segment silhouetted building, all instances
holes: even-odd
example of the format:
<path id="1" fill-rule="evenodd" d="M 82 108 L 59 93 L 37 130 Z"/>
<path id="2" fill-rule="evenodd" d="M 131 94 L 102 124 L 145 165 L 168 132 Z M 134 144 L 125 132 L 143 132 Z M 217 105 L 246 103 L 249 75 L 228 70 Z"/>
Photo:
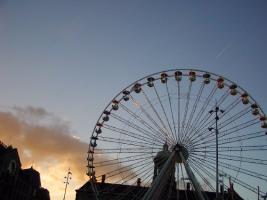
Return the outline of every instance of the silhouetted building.
<path id="1" fill-rule="evenodd" d="M 48 190 L 41 187 L 40 175 L 39 172 L 32 168 L 26 169 L 21 169 L 21 164 L 18 153 L 17 149 L 11 146 L 7 146 L 0 142 L 0 199 L 3 200 L 50 200 L 49 194 Z"/>
<path id="2" fill-rule="evenodd" d="M 140 200 L 146 192 L 148 189 L 147 187 L 133 186 L 105 183 L 100 182 L 96 184 L 99 192 L 100 190 L 100 194 L 101 200 L 109 200 L 113 199 L 128 200 Z M 82 187 L 77 190 L 76 191 L 76 200 L 96 200 L 95 194 L 92 189 L 91 183 L 89 181 L 82 186 Z M 185 190 L 179 190 L 179 199 L 182 200 L 195 200 L 197 199 L 195 191 L 191 190 L 187 190 L 190 188 L 190 187 Z M 224 194 L 224 199 L 227 200 L 243 200 L 237 193 L 233 192 L 233 199 L 229 192 Z M 169 198 L 167 193 L 164 198 L 161 199 L 168 200 L 176 200 L 177 198 L 177 191 L 174 189 Z M 208 192 L 206 191 L 205 193 L 209 199 L 209 200 L 213 200 L 217 197 L 215 192 Z M 105 191 L 106 192 L 101 192 L 101 191 Z"/>

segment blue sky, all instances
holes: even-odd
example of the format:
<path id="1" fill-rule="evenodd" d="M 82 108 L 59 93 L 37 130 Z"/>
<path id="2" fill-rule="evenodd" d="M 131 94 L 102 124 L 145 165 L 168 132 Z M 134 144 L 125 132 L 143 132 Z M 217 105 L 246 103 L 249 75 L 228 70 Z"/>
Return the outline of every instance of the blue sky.
<path id="1" fill-rule="evenodd" d="M 0 106 L 2 110 L 11 109 L 14 105 L 23 107 L 30 106 L 41 107 L 69 122 L 74 133 L 84 142 L 88 142 L 91 132 L 98 117 L 108 102 L 124 87 L 142 77 L 155 72 L 175 68 L 192 68 L 201 69 L 220 74 L 234 81 L 248 91 L 267 113 L 266 77 L 267 71 L 267 28 L 266 24 L 267 14 L 267 2 L 263 0 L 251 1 L 246 0 L 234 1 L 180 1 L 116 0 L 110 1 L 94 0 L 43 0 L 0 0 Z"/>
<path id="2" fill-rule="evenodd" d="M 105 104 L 122 88 L 138 78 L 157 71 L 174 68 L 185 68 L 190 67 L 202 69 L 221 74 L 235 81 L 249 91 L 256 100 L 265 108 L 266 96 L 264 92 L 264 79 L 266 74 L 267 40 L 266 13 L 267 3 L 263 1 L 237 1 L 233 2 L 209 1 L 196 2 L 180 1 L 74 1 L 68 0 L 28 1 L 11 1 L 1 0 L 0 7 L 0 76 L 1 106 L 26 105 L 31 105 L 43 107 L 64 117 L 72 122 L 75 130 L 85 139 Z"/>

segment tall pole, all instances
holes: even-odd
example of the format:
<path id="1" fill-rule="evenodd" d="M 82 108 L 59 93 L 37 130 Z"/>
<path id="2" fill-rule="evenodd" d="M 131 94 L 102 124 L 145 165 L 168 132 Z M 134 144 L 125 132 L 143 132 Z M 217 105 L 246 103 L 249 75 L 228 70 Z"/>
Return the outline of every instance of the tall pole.
<path id="1" fill-rule="evenodd" d="M 219 121 L 218 115 L 219 107 L 217 107 L 217 103 L 216 102 L 216 107 L 215 111 L 216 115 L 215 121 L 216 121 L 215 129 L 216 135 L 216 200 L 219 200 L 219 180 L 218 165 L 218 119 Z"/>
<path id="2" fill-rule="evenodd" d="M 65 185 L 65 189 L 64 193 L 63 200 L 65 200 L 67 188 L 70 180 L 71 178 L 72 173 L 71 172 L 69 167 L 68 171 L 67 176 L 64 177 L 65 181 L 64 180 Z"/>
<path id="3" fill-rule="evenodd" d="M 218 104 L 217 106 L 217 102 L 216 100 L 215 110 L 212 110 L 208 112 L 211 114 L 215 113 L 215 132 L 216 148 L 216 200 L 219 200 L 219 171 L 218 167 L 219 169 L 218 162 L 218 133 L 219 135 L 218 127 L 218 123 L 219 119 L 218 114 L 219 112 L 223 113 L 224 111 L 219 109 Z M 214 128 L 210 127 L 209 129 L 210 131 L 214 130 Z"/>
<path id="4" fill-rule="evenodd" d="M 258 198 L 256 199 L 260 200 L 260 190 L 259 186 L 257 186 L 258 194 Z"/>

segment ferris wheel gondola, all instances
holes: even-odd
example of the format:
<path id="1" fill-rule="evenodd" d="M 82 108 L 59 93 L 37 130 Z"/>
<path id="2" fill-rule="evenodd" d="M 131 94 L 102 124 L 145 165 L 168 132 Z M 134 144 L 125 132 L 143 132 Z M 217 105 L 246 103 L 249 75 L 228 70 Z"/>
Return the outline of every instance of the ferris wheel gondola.
<path id="1" fill-rule="evenodd" d="M 99 199 L 101 199 L 101 194 L 116 190 L 114 185 L 122 185 L 129 186 L 126 191 L 113 199 L 123 199 L 126 194 L 131 194 L 132 199 L 142 199 L 147 191 L 146 189 L 136 190 L 137 180 L 142 188 L 150 188 L 155 178 L 155 157 L 161 152 L 164 145 L 168 145 L 168 151 L 172 153 L 178 144 L 183 150 L 181 156 L 186 158 L 176 158 L 173 169 L 165 175 L 176 178 L 167 187 L 174 187 L 177 192 L 186 189 L 186 180 L 193 181 L 185 165 L 189 165 L 193 175 L 203 190 L 213 193 L 216 189 L 216 147 L 218 147 L 218 173 L 225 175 L 220 177 L 231 179 L 234 184 L 235 191 L 240 194 L 251 199 L 258 194 L 258 185 L 261 189 L 259 195 L 264 195 L 267 190 L 267 161 L 266 157 L 267 147 L 267 118 L 260 106 L 248 92 L 234 82 L 222 76 L 205 71 L 190 69 L 180 69 L 160 72 L 145 77 L 136 81 L 125 88 L 112 99 L 101 114 L 95 126 L 90 139 L 88 154 L 88 172 L 93 188 Z M 209 111 L 213 110 L 218 106 L 224 111 L 217 114 L 219 119 L 217 122 Z M 108 186 L 100 189 L 97 183 L 103 179 L 103 175 Z M 222 188 L 231 189 L 231 184 L 226 181 L 221 181 Z M 216 136 L 214 126 L 218 123 L 218 146 L 216 145 Z"/>

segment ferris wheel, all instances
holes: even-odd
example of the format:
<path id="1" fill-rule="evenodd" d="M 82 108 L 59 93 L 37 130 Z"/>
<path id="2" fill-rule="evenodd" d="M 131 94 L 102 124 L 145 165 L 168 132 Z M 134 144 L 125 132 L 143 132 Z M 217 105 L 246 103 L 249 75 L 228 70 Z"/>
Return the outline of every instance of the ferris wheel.
<path id="1" fill-rule="evenodd" d="M 102 199 L 102 194 L 113 192 L 118 194 L 112 199 L 122 199 L 129 194 L 132 199 L 150 199 L 146 197 L 151 190 L 158 191 L 165 181 L 164 187 L 173 188 L 165 191 L 177 190 L 174 198 L 170 192 L 165 192 L 165 199 L 175 199 L 179 199 L 179 191 L 186 191 L 189 182 L 193 187 L 192 191 L 218 192 L 219 186 L 222 192 L 232 188 L 244 199 L 256 199 L 258 195 L 264 195 L 267 191 L 267 118 L 260 106 L 249 93 L 232 81 L 222 76 L 205 71 L 190 69 L 175 69 L 152 74 L 136 81 L 125 88 L 112 99 L 101 114 L 95 126 L 90 139 L 88 154 L 88 175 L 97 199 Z M 128 188 L 120 194 L 115 190 L 118 185 Z M 101 181 L 107 183 L 103 188 L 98 185 Z M 156 182 L 160 187 L 152 189 Z M 160 176 L 160 170 L 165 170 Z M 167 168 L 167 162 L 171 163 Z M 136 191 L 136 186 L 140 187 Z"/>

